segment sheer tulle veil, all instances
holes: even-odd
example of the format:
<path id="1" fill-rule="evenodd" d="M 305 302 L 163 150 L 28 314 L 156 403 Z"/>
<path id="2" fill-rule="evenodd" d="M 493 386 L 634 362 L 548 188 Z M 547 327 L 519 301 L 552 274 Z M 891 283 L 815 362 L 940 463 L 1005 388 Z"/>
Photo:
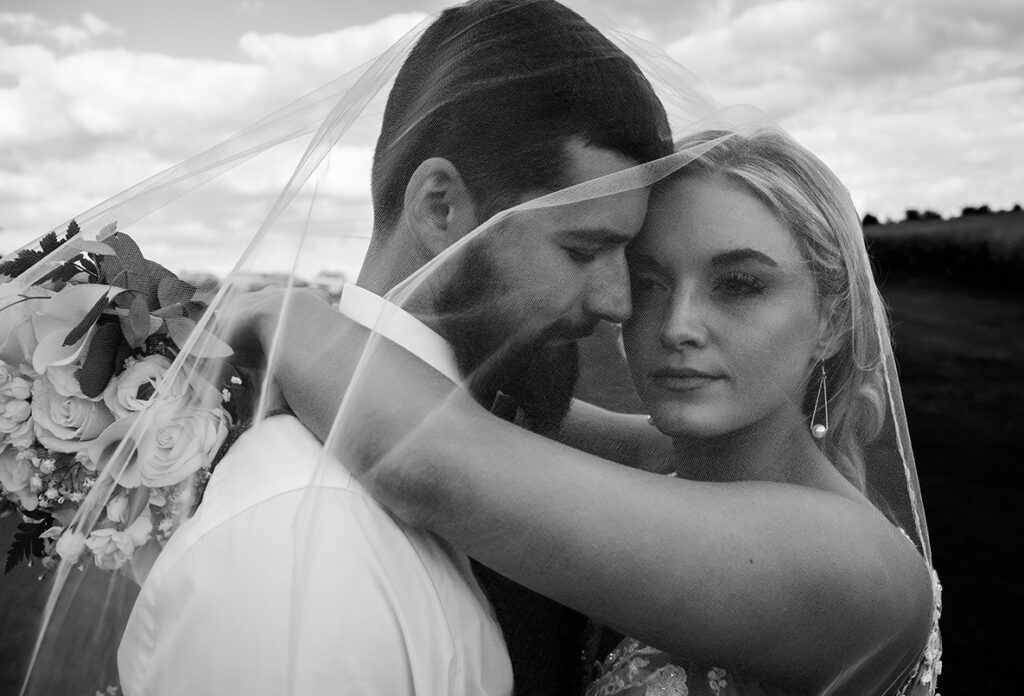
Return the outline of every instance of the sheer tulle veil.
<path id="1" fill-rule="evenodd" d="M 175 329 L 167 367 L 146 406 L 114 435 L 73 450 L 98 459 L 81 475 L 93 480 L 84 498 L 57 519 L 63 535 L 84 539 L 102 528 L 127 533 L 141 517 L 150 524 L 118 573 L 96 569 L 88 553 L 68 553 L 49 571 L 54 583 L 22 694 L 91 692 L 117 680 L 109 669 L 133 593 L 131 580 L 142 582 L 175 531 L 199 506 L 215 455 L 178 481 L 146 472 L 147 436 L 162 408 L 194 411 L 232 402 L 213 450 L 282 408 L 275 385 L 280 344 L 289 340 L 286 314 L 268 355 L 253 357 L 240 349 L 228 356 L 239 301 L 261 276 L 289 289 L 304 286 L 319 273 L 341 270 L 354 281 L 367 250 L 387 244 L 387 229 L 400 226 L 407 207 L 405 184 L 390 186 L 386 167 L 369 165 L 393 157 L 399 181 L 413 175 L 401 165 L 401 153 L 427 139 L 453 137 L 433 123 L 453 105 L 502 92 L 500 102 L 514 105 L 524 83 L 564 69 L 601 71 L 622 54 L 635 62 L 639 84 L 653 91 L 664 110 L 649 127 L 650 151 L 630 153 L 630 166 L 585 181 L 567 181 L 540 171 L 532 196 L 517 202 L 473 191 L 486 201 L 477 226 L 392 285 L 386 299 L 433 326 L 487 327 L 475 335 L 475 353 L 461 356 L 462 384 L 490 403 L 500 389 L 490 371 L 538 339 L 566 329 L 557 307 L 572 304 L 557 279 L 522 296 L 480 265 L 481 250 L 499 249 L 509 240 L 541 233 L 594 202 L 610 201 L 702 167 L 708 169 L 747 138 L 770 136 L 786 144 L 789 136 L 753 107 L 720 105 L 701 82 L 656 45 L 631 35 L 584 3 L 564 3 L 611 40 L 606 54 L 562 38 L 561 52 L 505 65 L 500 78 L 472 66 L 491 60 L 489 44 L 537 31 L 527 24 L 504 24 L 500 38 L 483 31 L 473 43 L 447 40 L 413 78 L 424 82 L 402 104 L 388 103 L 399 72 L 440 15 L 429 17 L 381 55 L 205 151 L 73 217 L 80 232 L 4 284 L 0 313 L 24 304 L 41 313 L 45 302 L 33 288 L 51 287 L 55 272 L 78 259 L 99 259 L 127 235 L 150 261 L 161 262 L 157 251 L 183 230 L 203 229 L 220 248 L 231 247 L 237 260 L 231 272 L 182 299 L 151 302 L 151 327 L 175 326 L 173 318 L 188 318 L 187 330 Z M 805 251 L 816 274 L 830 268 L 837 335 L 845 348 L 822 368 L 829 378 L 829 432 L 819 443 L 836 467 L 908 536 L 930 565 L 929 539 L 885 312 L 860 235 L 859 217 L 843 185 L 808 153 L 820 175 L 816 189 L 833 210 L 823 221 L 818 245 Z M 344 453 L 362 451 L 358 425 L 380 400 L 412 398 L 407 385 L 388 371 L 390 313 L 385 307 L 351 350 L 346 392 L 323 397 L 339 404 L 312 486 Z M 319 516 L 313 496 L 297 517 L 279 522 L 292 532 L 293 546 L 264 550 L 289 561 L 295 572 L 292 596 L 265 599 L 297 608 L 307 601 L 303 573 L 319 550 L 304 542 Z M 78 660 L 97 667 L 90 683 L 64 684 L 54 674 L 70 649 Z M 527 133 L 519 153 L 499 143 L 478 158 L 499 170 L 510 156 L 538 161 Z M 393 426 L 413 431 L 450 402 L 441 399 Z M 401 127 L 374 150 L 386 110 L 404 109 Z M 800 404 L 810 423 L 819 386 L 812 378 Z M 95 327 L 79 338 L 86 354 L 97 346 Z M 40 221 L 41 228 L 65 235 L 67 222 Z M 648 118 L 628 103 L 615 118 Z M 56 368 L 38 359 L 26 379 Z M 547 306 L 523 307 L 546 292 L 552 298 Z M 112 304 L 103 311 L 127 316 L 135 309 Z M 344 651 L 364 649 L 356 630 Z M 80 367 L 77 356 L 64 353 L 60 364 Z M 110 514 L 115 500 L 125 500 L 126 511 Z M 494 125 L 478 121 L 472 127 L 484 133 Z M 179 384 L 188 385 L 191 396 L 183 401 Z M 579 99 L 569 90 L 554 101 Z M 457 143 L 441 143 L 437 152 L 452 150 Z M 635 123 L 622 122 L 622 131 L 638 130 Z M 459 284 L 460 273 L 476 282 Z M 301 636 L 301 625 L 286 628 Z M 209 306 L 201 312 L 190 301 Z"/>

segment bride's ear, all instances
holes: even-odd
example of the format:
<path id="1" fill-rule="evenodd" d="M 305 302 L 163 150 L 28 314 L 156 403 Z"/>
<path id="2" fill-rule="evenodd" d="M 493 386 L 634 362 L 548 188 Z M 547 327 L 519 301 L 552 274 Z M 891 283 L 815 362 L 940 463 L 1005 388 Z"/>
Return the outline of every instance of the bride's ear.
<path id="1" fill-rule="evenodd" d="M 475 203 L 458 170 L 450 161 L 444 158 L 434 157 L 426 160 L 419 165 L 408 182 L 405 193 L 404 213 L 412 233 L 431 256 L 436 256 L 478 225 Z"/>

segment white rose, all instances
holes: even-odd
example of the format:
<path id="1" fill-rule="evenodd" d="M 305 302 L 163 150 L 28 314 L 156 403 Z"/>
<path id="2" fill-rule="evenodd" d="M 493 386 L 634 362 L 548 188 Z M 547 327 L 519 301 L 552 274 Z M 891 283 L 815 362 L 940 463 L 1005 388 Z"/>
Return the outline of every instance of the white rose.
<path id="1" fill-rule="evenodd" d="M 66 531 L 60 536 L 55 545 L 55 551 L 62 559 L 72 564 L 77 563 L 86 546 L 86 541 L 85 536 L 76 530 Z"/>
<path id="2" fill-rule="evenodd" d="M 31 489 L 31 482 L 34 476 L 34 469 L 30 463 L 23 458 L 19 458 L 14 450 L 8 448 L 0 453 L 0 487 L 7 497 L 21 506 L 24 510 L 35 510 L 38 504 L 38 497 Z"/>
<path id="3" fill-rule="evenodd" d="M 31 382 L 0 360 L 0 449 L 7 444 L 13 444 L 20 449 L 28 448 L 35 439 L 30 421 L 31 407 L 29 400 L 31 393 Z"/>
<path id="4" fill-rule="evenodd" d="M 103 394 L 104 401 L 116 418 L 122 418 L 145 408 L 158 385 L 172 364 L 168 359 L 160 355 L 150 355 L 136 361 L 110 381 Z M 172 383 L 165 385 L 163 393 L 167 398 L 174 398 L 184 395 L 188 389 L 188 383 L 183 372 L 179 371 Z"/>
<path id="5" fill-rule="evenodd" d="M 106 510 L 106 516 L 111 522 L 119 523 L 125 521 L 125 514 L 127 510 L 129 501 L 127 495 L 122 493 L 116 496 L 107 503 Z"/>
<path id="6" fill-rule="evenodd" d="M 176 484 L 200 469 L 209 465 L 226 438 L 229 425 L 229 416 L 218 406 L 212 408 L 198 404 L 192 399 L 184 398 L 156 403 L 143 411 L 117 421 L 105 430 L 89 448 L 89 456 L 96 462 L 104 462 L 121 487 L 132 488 L 142 485 L 155 488 Z M 120 445 L 119 457 L 116 461 L 111 458 Z"/>
<path id="7" fill-rule="evenodd" d="M 117 570 L 124 566 L 130 559 L 134 551 L 135 546 L 129 535 L 125 532 L 112 529 L 102 529 L 93 531 L 84 542 L 93 555 L 96 566 L 106 570 Z"/>
<path id="8" fill-rule="evenodd" d="M 104 404 L 72 396 L 63 396 L 58 393 L 47 375 L 43 375 L 32 384 L 32 413 L 36 436 L 41 444 L 48 449 L 61 452 L 78 452 L 86 447 L 114 421 L 113 416 Z"/>
<path id="9" fill-rule="evenodd" d="M 147 510 L 124 531 L 119 531 L 115 529 L 104 529 L 94 530 L 84 542 L 93 554 L 96 565 L 104 570 L 118 570 L 130 561 L 137 547 L 144 545 L 150 538 L 152 531 L 152 522 Z"/>
<path id="10" fill-rule="evenodd" d="M 45 304 L 45 300 L 53 294 L 51 291 L 36 287 L 20 289 L 17 295 L 9 295 L 0 299 L 0 359 L 10 365 L 18 366 L 31 363 L 32 357 L 38 342 L 31 319 Z M 19 295 L 33 295 L 33 299 L 25 300 Z M 11 290 L 16 286 L 10 285 Z"/>
<path id="11" fill-rule="evenodd" d="M 0 360 L 0 396 L 6 397 L 10 399 L 27 400 L 30 395 L 31 382 L 4 361 Z"/>
<path id="12" fill-rule="evenodd" d="M 154 418 L 150 427 L 138 444 L 138 457 L 141 482 L 151 488 L 172 485 L 181 481 L 201 468 L 208 466 L 227 437 L 229 424 L 228 416 L 220 407 L 206 408 L 192 404 L 183 408 L 179 404 L 169 403 L 156 406 L 154 410 Z"/>
<path id="13" fill-rule="evenodd" d="M 96 401 L 103 397 L 99 396 L 92 398 L 86 397 L 82 391 L 77 376 L 80 366 L 76 363 L 67 365 L 55 366 L 48 367 L 45 374 L 50 380 L 56 392 L 62 396 L 72 396 L 92 401 Z"/>

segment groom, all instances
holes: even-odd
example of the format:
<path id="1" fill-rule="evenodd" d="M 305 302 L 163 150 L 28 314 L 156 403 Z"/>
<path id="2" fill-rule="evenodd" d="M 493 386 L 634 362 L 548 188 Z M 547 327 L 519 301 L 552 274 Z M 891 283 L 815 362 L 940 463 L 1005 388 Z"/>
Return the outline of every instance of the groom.
<path id="1" fill-rule="evenodd" d="M 341 693 L 427 693 L 417 680 L 376 681 L 384 670 L 415 662 L 409 654 L 432 648 L 430 621 L 447 621 L 437 633 L 466 631 L 456 656 L 479 667 L 481 691 L 500 683 L 503 666 L 490 652 L 494 642 L 487 615 L 473 613 L 474 576 L 494 609 L 510 656 L 517 694 L 571 694 L 580 690 L 585 618 L 477 564 L 465 573 L 443 544 L 367 507 L 354 532 L 349 527 L 351 482 L 337 481 L 331 503 L 313 507 L 310 530 L 328 534 L 322 542 L 303 539 L 309 550 L 274 553 L 288 542 L 287 513 L 270 506 L 287 502 L 277 458 L 316 460 L 317 446 L 274 447 L 303 437 L 280 419 L 267 419 L 261 433 L 247 433 L 217 469 L 196 517 L 172 539 L 143 589 L 121 650 L 126 693 L 178 694 L 169 680 L 195 674 L 199 684 L 255 684 L 254 673 L 280 677 L 278 693 L 290 693 L 311 672 L 321 671 Z M 416 321 L 379 297 L 493 215 L 523 201 L 669 154 L 672 143 L 663 108 L 635 64 L 582 18 L 553 1 L 478 0 L 444 12 L 424 33 L 400 70 L 388 100 L 373 163 L 374 232 L 358 284 L 343 293 L 340 319 L 328 306 L 299 297 L 299 322 L 288 327 L 276 375 L 289 407 L 318 438 L 327 439 L 348 374 L 342 370 L 311 376 L 309 366 L 330 366 L 329 357 L 351 349 L 354 325 L 385 312 L 414 328 Z M 576 205 L 530 228 L 485 236 L 443 274 L 427 302 L 409 306 L 428 326 L 395 334 L 393 340 L 456 380 L 465 375 L 477 400 L 523 425 L 542 432 L 555 428 L 568 408 L 577 371 L 575 339 L 590 333 L 600 319 L 621 323 L 631 311 L 624 247 L 638 233 L 646 211 L 646 193 L 641 190 Z M 336 598 L 348 590 L 365 611 L 361 625 L 350 627 L 366 655 L 355 655 L 277 616 L 275 603 L 296 597 L 292 581 L 315 566 L 316 588 L 298 592 L 315 606 L 323 628 L 351 620 L 352 605 Z M 372 567 L 386 583 L 403 581 L 391 595 L 363 579 L 376 556 L 399 553 L 404 539 L 416 546 L 415 558 Z M 422 584 L 444 579 L 454 594 L 440 603 L 406 575 L 411 562 L 424 559 Z M 278 312 L 271 302 L 261 320 L 257 307 L 251 329 L 268 346 Z M 282 644 L 289 650 L 288 675 L 276 675 Z M 359 547 L 373 534 L 366 556 L 332 557 Z M 402 646 L 418 634 L 408 624 L 423 619 L 420 643 Z M 270 429 L 281 431 L 263 447 L 258 444 Z M 285 625 L 295 634 L 283 641 L 276 627 Z"/>
<path id="2" fill-rule="evenodd" d="M 493 215 L 530 198 L 670 154 L 671 140 L 663 107 L 635 64 L 585 20 L 554 1 L 522 2 L 491 0 L 447 10 L 424 34 L 399 73 L 389 97 L 373 163 L 374 234 L 357 285 L 380 296 Z M 618 324 L 629 317 L 630 303 L 624 247 L 640 229 L 646 210 L 646 192 L 580 203 L 569 215 L 549 221 L 547 229 L 514 229 L 484 237 L 461 256 L 440 287 L 431 288 L 432 306 L 410 306 L 453 347 L 459 369 L 478 401 L 539 432 L 555 429 L 569 407 L 578 372 L 576 339 L 589 334 L 601 319 Z M 476 577 L 496 611 L 512 661 L 517 695 L 576 693 L 583 678 L 584 617 L 475 563 Z M 328 375 L 311 376 L 301 340 L 294 337 L 283 347 L 281 384 L 292 410 L 322 439 L 332 425 L 324 420 L 322 383 Z M 304 321 L 321 343 L 331 319 Z M 501 346 L 517 347 L 499 360 L 487 360 Z M 537 325 L 557 327 L 538 336 L 530 335 Z"/>

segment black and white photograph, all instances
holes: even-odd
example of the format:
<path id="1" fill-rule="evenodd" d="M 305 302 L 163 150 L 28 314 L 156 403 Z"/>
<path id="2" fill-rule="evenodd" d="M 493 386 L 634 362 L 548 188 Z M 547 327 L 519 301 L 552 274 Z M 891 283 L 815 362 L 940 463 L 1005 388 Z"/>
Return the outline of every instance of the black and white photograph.
<path id="1" fill-rule="evenodd" d="M 1005 564 L 1021 529 L 1013 520 L 1024 404 L 1024 6 L 1011 0 L 466 0 L 130 2 L 126 0 L 6 0 L 0 10 L 0 583 L 0 693 L 15 696 L 930 696 L 1012 690 L 1010 616 L 1022 593 Z"/>

